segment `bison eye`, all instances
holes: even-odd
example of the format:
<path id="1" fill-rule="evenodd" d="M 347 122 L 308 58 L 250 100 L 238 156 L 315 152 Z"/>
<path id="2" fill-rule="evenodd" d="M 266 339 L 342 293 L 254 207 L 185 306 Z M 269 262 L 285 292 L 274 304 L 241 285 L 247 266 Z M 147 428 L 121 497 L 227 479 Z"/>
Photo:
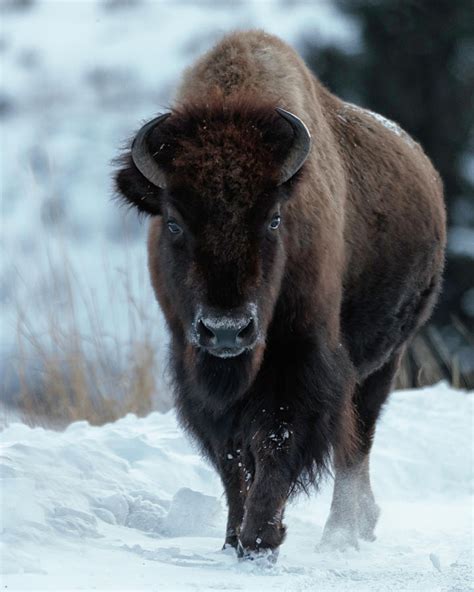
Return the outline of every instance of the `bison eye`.
<path id="1" fill-rule="evenodd" d="M 179 224 L 174 220 L 168 220 L 167 225 L 168 225 L 168 229 L 171 233 L 172 234 L 180 234 L 184 231 L 183 230 Z"/>
<path id="2" fill-rule="evenodd" d="M 275 230 L 279 227 L 281 220 L 281 218 L 279 214 L 275 214 L 277 215 L 274 215 L 269 225 L 269 227 L 271 230 Z"/>

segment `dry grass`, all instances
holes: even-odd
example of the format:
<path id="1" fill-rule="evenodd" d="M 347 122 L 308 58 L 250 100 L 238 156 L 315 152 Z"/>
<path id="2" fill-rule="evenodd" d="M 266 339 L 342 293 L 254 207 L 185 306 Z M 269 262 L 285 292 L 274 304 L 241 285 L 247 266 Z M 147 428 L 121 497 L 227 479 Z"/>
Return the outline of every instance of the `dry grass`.
<path id="1" fill-rule="evenodd" d="M 395 387 L 400 389 L 421 387 L 434 384 L 440 381 L 446 381 L 456 388 L 470 390 L 474 388 L 474 375 L 472 371 L 462 369 L 457 355 L 451 353 L 440 332 L 434 324 L 427 324 L 412 341 L 403 358 L 396 378 Z M 452 329 L 458 333 L 470 347 L 474 347 L 473 336 L 459 318 L 453 316 L 452 323 Z"/>
<path id="2" fill-rule="evenodd" d="M 10 359 L 7 369 L 9 373 L 8 400 L 22 420 L 29 424 L 61 428 L 74 421 L 84 420 L 98 426 L 133 412 L 142 417 L 155 408 L 163 410 L 170 408 L 170 401 L 163 388 L 159 386 L 159 363 L 156 355 L 158 335 L 157 326 L 158 311 L 155 302 L 137 302 L 129 272 L 125 270 L 103 270 L 107 275 L 107 296 L 117 309 L 117 321 L 120 325 L 120 338 L 106 329 L 93 291 L 85 289 L 69 260 L 65 257 L 59 268 L 48 261 L 44 275 L 43 295 L 35 293 L 35 297 L 21 307 L 19 298 L 15 303 L 17 309 L 16 348 L 15 356 Z M 144 290 L 149 295 L 149 287 L 147 283 Z"/>
<path id="3" fill-rule="evenodd" d="M 31 425 L 46 425 L 50 427 L 62 427 L 74 421 L 85 420 L 94 425 L 99 425 L 113 421 L 129 413 L 145 416 L 152 410 L 156 384 L 154 369 L 155 356 L 151 344 L 143 343 L 136 351 L 130 352 L 131 364 L 126 370 L 114 367 L 112 361 L 105 366 L 96 360 L 92 360 L 81 347 L 74 350 L 69 348 L 59 353 L 53 353 L 40 344 L 34 345 L 34 366 L 31 365 L 31 356 L 20 357 L 18 366 L 19 388 L 16 394 L 17 409 L 25 422 Z"/>

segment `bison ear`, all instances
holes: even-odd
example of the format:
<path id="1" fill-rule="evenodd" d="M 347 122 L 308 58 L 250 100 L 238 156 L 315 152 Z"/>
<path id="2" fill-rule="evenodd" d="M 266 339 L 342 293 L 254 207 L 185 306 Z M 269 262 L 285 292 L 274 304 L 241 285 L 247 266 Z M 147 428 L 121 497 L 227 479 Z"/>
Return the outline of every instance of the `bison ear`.
<path id="1" fill-rule="evenodd" d="M 115 187 L 118 194 L 126 204 L 136 207 L 142 213 L 154 216 L 162 214 L 162 210 L 161 205 L 163 190 L 144 177 L 133 161 L 131 153 L 130 152 L 120 159 L 119 164 L 120 167 L 115 174 Z"/>
<path id="2" fill-rule="evenodd" d="M 142 212 L 152 215 L 161 215 L 160 199 L 166 187 L 166 177 L 162 163 L 158 163 L 157 155 L 166 161 L 171 143 L 160 140 L 160 136 L 164 130 L 163 125 L 171 114 L 164 113 L 145 123 L 137 133 L 132 143 L 131 150 L 121 161 L 122 166 L 115 176 L 116 186 L 119 193 L 130 204 L 136 207 Z"/>

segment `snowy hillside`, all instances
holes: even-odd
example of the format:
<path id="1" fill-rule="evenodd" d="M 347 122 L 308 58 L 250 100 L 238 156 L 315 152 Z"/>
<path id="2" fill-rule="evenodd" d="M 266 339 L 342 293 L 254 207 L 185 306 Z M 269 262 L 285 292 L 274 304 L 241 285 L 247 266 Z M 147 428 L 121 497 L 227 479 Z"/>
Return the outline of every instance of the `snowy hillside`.
<path id="1" fill-rule="evenodd" d="M 319 496 L 300 497 L 287 512 L 288 537 L 276 566 L 269 568 L 237 561 L 233 553 L 221 551 L 225 520 L 225 505 L 220 484 L 213 471 L 200 459 L 177 426 L 174 414 L 153 414 L 142 420 L 131 416 L 96 429 L 80 421 L 61 433 L 12 424 L 1 433 L 2 521 L 0 557 L 2 589 L 57 590 L 87 589 L 110 590 L 276 590 L 301 591 L 305 590 L 466 592 L 472 588 L 472 394 L 455 391 L 442 384 L 427 390 L 394 393 L 378 429 L 372 465 L 375 494 L 383 511 L 375 543 L 362 543 L 360 551 L 334 552 L 316 550 L 330 501 L 330 484 L 326 484 Z"/>

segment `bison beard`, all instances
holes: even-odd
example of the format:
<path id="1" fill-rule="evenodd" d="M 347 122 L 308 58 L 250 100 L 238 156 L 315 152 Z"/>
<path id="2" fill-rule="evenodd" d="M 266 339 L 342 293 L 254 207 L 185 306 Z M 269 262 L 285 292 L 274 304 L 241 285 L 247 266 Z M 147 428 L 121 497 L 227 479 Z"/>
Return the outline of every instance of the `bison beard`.
<path id="1" fill-rule="evenodd" d="M 332 464 L 336 474 L 331 512 L 323 534 L 324 545 L 357 547 L 359 538 L 372 541 L 379 512 L 370 487 L 369 456 L 377 418 L 387 397 L 405 345 L 429 316 L 439 291 L 445 242 L 445 219 L 441 182 L 421 148 L 396 125 L 337 99 L 316 80 L 293 50 L 275 37 L 255 31 L 229 35 L 185 73 L 174 110 L 147 123 L 137 134 L 132 149 L 122 157 L 116 179 L 118 191 L 126 203 L 151 216 L 148 246 L 151 281 L 172 335 L 171 357 L 179 417 L 221 475 L 229 510 L 225 544 L 236 548 L 240 557 L 275 556 L 285 534 L 283 519 L 286 502 L 296 491 L 309 489 Z M 244 337 L 239 327 L 251 327 L 252 338 Z M 214 319 L 225 331 L 212 333 Z M 226 335 L 224 357 L 219 335 Z"/>

